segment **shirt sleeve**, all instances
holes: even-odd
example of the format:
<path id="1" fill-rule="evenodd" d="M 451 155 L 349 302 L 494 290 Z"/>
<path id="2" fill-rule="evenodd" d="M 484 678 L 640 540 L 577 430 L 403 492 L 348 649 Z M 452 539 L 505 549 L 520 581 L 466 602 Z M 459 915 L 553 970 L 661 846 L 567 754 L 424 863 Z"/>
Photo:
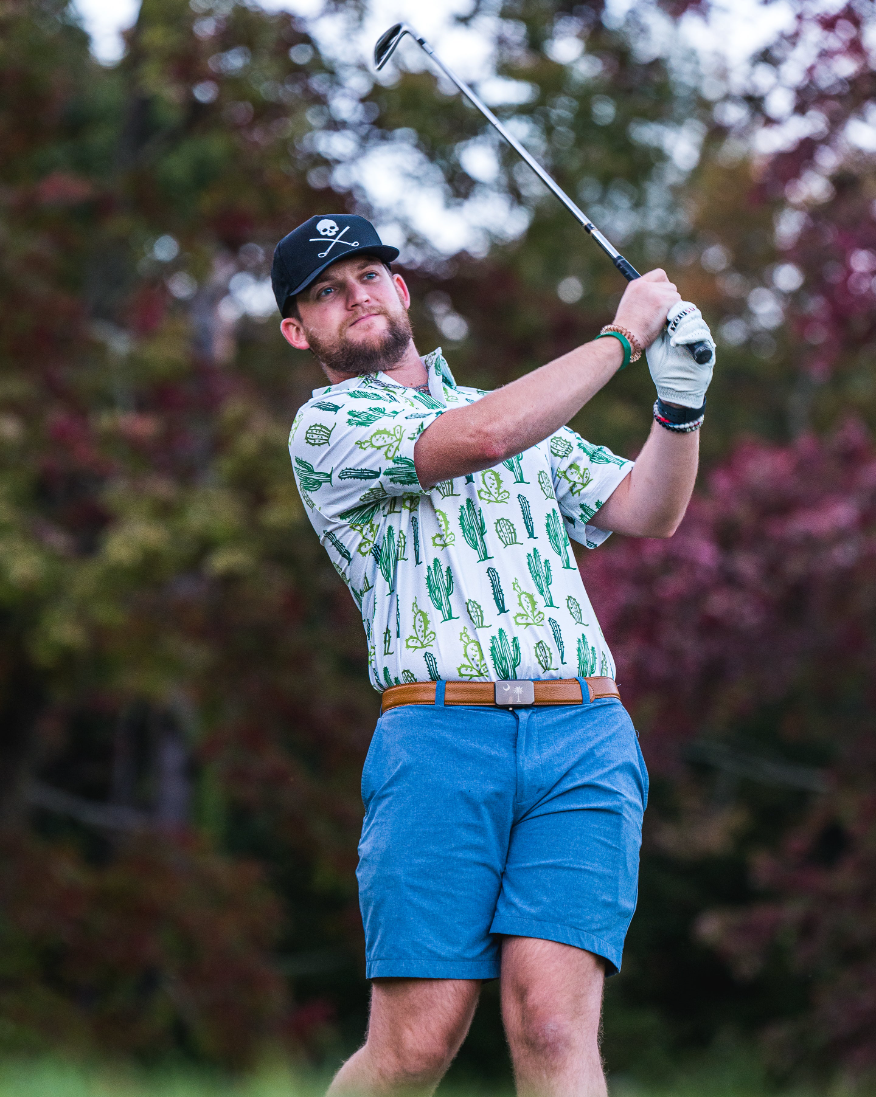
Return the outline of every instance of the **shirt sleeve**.
<path id="1" fill-rule="evenodd" d="M 377 396 L 364 391 L 361 398 L 347 394 L 331 395 L 305 405 L 296 418 L 289 438 L 289 450 L 299 490 L 306 505 L 330 520 L 352 524 L 370 520 L 385 501 L 394 496 L 426 494 L 418 480 L 414 463 L 414 447 L 419 436 L 445 409 L 411 412 L 410 405 L 396 400 L 388 392 Z"/>
<path id="2" fill-rule="evenodd" d="M 592 549 L 603 543 L 610 535 L 610 531 L 603 530 L 591 524 L 593 518 L 619 484 L 633 468 L 633 462 L 617 456 L 604 447 L 591 445 L 569 427 L 563 427 L 548 439 L 553 485 L 569 538 Z"/>

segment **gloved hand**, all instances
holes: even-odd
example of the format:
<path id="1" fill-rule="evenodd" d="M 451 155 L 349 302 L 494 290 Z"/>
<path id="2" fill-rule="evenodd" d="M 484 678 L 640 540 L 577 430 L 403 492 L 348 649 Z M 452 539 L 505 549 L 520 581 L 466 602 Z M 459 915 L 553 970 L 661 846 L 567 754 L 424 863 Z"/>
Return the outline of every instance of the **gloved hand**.
<path id="1" fill-rule="evenodd" d="M 681 301 L 671 307 L 667 316 L 668 326 L 645 351 L 649 369 L 661 400 L 691 408 L 700 408 L 705 400 L 705 394 L 711 380 L 715 361 L 715 343 L 699 309 L 690 302 Z M 713 350 L 710 360 L 704 364 L 698 364 L 685 345 L 706 340 Z"/>

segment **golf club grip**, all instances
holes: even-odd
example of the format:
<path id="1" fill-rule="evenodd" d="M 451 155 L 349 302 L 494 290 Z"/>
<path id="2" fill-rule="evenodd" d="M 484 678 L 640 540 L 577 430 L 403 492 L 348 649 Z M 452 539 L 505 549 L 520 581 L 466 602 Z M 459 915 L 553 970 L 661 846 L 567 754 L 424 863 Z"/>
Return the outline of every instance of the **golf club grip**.
<path id="1" fill-rule="evenodd" d="M 712 355 L 712 349 L 706 341 L 699 341 L 692 344 L 685 344 L 695 361 L 701 365 L 707 363 Z M 627 259 L 619 255 L 614 260 L 615 265 L 629 283 L 641 276 Z"/>

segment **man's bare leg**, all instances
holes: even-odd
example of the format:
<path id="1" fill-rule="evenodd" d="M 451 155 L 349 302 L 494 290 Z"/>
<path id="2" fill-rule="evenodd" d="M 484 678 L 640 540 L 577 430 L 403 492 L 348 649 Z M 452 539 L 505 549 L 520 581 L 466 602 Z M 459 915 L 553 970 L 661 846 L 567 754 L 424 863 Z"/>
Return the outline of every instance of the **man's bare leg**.
<path id="1" fill-rule="evenodd" d="M 432 1094 L 454 1058 L 468 1031 L 479 997 L 481 982 L 472 980 L 408 979 L 373 979 L 370 1014 L 366 1043 L 340 1069 L 328 1090 L 329 1097 L 364 1097 L 400 1094 L 427 1097 Z"/>
<path id="2" fill-rule="evenodd" d="M 607 1091 L 599 1048 L 599 1034 L 604 976 L 604 961 L 584 950 L 553 942 L 523 937 L 505 937 L 503 944 L 501 978 L 502 1013 L 511 1052 L 519 1097 L 605 1097 Z"/>

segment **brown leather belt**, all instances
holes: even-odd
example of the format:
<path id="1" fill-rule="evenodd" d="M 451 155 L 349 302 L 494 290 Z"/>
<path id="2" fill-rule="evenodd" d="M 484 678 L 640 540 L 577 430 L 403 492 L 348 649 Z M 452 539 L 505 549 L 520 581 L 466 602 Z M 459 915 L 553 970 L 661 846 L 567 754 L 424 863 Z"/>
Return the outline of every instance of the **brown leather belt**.
<path id="1" fill-rule="evenodd" d="M 583 703 L 582 690 L 578 678 L 556 680 L 493 682 L 474 682 L 446 681 L 444 704 L 456 706 L 495 706 L 512 708 L 533 705 L 566 705 Z M 393 686 L 383 692 L 381 712 L 403 705 L 435 705 L 436 683 L 429 681 Z M 584 678 L 589 692 L 589 701 L 604 698 L 620 698 L 618 688 L 613 678 L 596 676 Z"/>

